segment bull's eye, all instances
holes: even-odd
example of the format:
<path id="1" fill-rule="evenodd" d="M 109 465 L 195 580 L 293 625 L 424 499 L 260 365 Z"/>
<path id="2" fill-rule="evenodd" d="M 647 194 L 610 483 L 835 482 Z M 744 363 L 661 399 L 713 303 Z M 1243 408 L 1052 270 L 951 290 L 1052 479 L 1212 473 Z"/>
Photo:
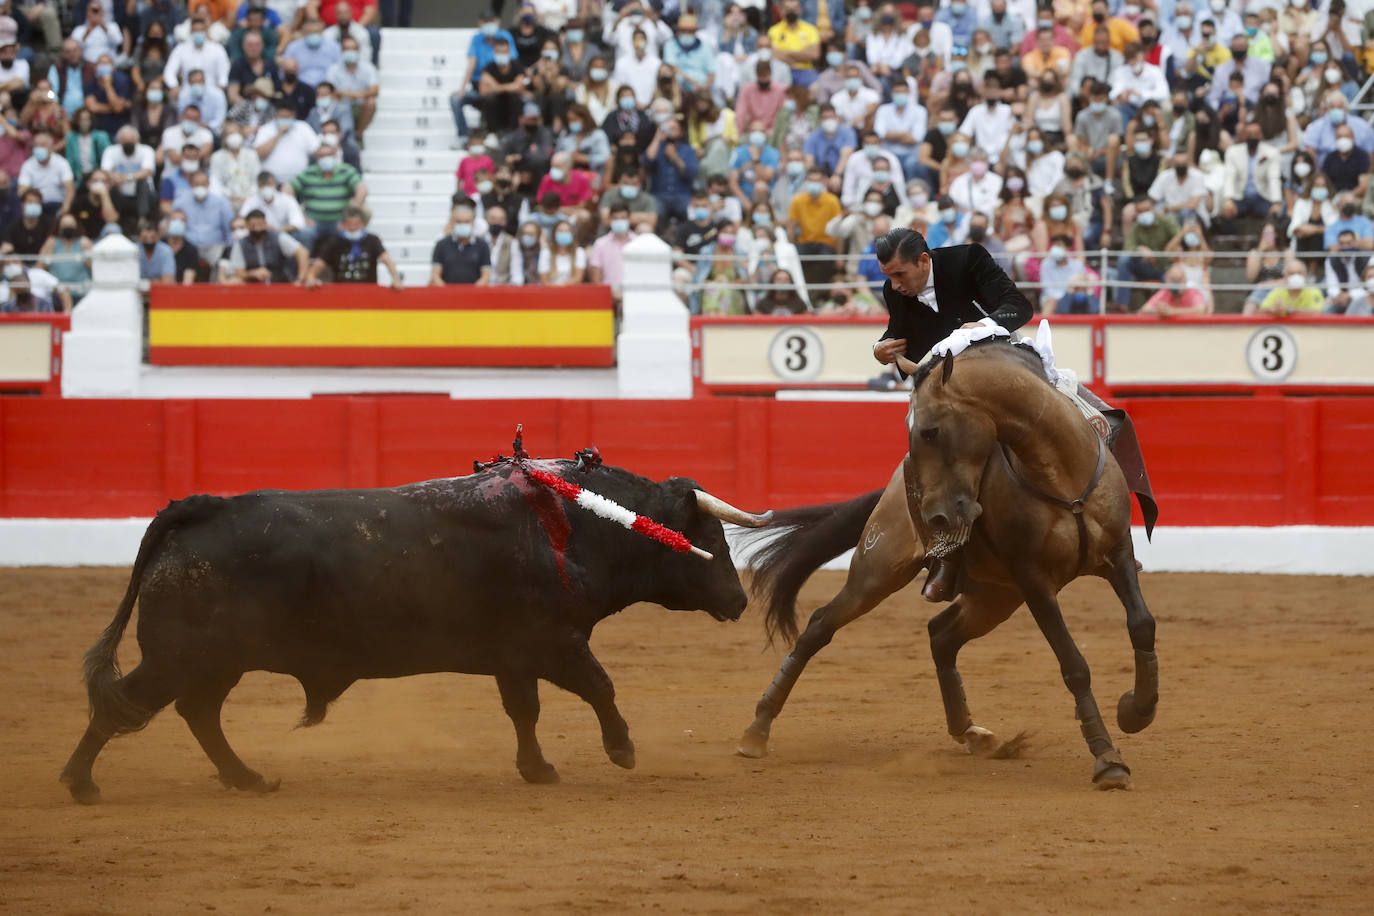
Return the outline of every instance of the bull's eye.
<path id="1" fill-rule="evenodd" d="M 919 434 L 922 440 L 928 443 L 933 443 L 938 439 L 939 427 L 927 427 L 920 430 Z"/>

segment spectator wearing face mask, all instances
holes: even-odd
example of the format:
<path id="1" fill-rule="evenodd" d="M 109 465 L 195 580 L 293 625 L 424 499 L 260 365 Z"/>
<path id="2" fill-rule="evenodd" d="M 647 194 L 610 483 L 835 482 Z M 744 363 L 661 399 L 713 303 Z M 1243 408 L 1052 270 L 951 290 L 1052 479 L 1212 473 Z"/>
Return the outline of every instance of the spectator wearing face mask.
<path id="1" fill-rule="evenodd" d="M 648 190 L 659 203 L 661 219 L 665 222 L 671 218 L 684 219 L 698 171 L 698 163 L 695 153 L 683 137 L 680 123 L 675 119 L 669 119 L 658 129 L 645 154 L 650 177 Z M 773 166 L 777 164 L 776 153 L 774 149 Z"/>
<path id="2" fill-rule="evenodd" d="M 177 273 L 175 255 L 168 244 L 160 240 L 156 221 L 147 218 L 140 220 L 138 228 L 138 255 L 140 279 L 151 284 L 170 284 L 175 282 Z"/>
<path id="3" fill-rule="evenodd" d="M 1246 102 L 1251 105 L 1257 102 L 1261 88 L 1268 79 L 1272 68 L 1270 64 L 1249 55 L 1248 40 L 1244 33 L 1233 36 L 1230 40 L 1231 60 L 1221 63 L 1214 69 L 1208 102 L 1214 110 L 1220 108 L 1223 96 L 1229 88 L 1232 74 L 1239 73 L 1243 76 L 1243 91 Z"/>
<path id="4" fill-rule="evenodd" d="M 282 283 L 291 282 L 302 283 L 307 270 L 307 252 L 305 247 L 287 233 L 269 229 L 264 211 L 253 209 L 246 214 L 246 236 L 235 240 L 229 256 L 229 266 L 233 283 Z"/>
<path id="5" fill-rule="evenodd" d="M 1161 105 L 1169 104 L 1169 88 L 1161 67 L 1146 62 L 1141 46 L 1134 42 L 1127 45 L 1123 53 L 1125 65 L 1114 74 L 1110 89 L 1110 99 L 1120 113 L 1123 122 L 1129 122 L 1135 118 L 1142 106 L 1151 101 Z"/>
<path id="6" fill-rule="evenodd" d="M 770 71 L 766 64 L 761 63 L 757 69 L 757 81 L 745 84 L 739 91 L 734 108 L 734 112 L 737 123 L 751 124 L 757 121 L 763 123 L 766 131 L 772 131 L 775 120 L 782 109 L 788 92 L 784 87 L 773 84 Z"/>
<path id="7" fill-rule="evenodd" d="M 994 46 L 998 48 L 1016 48 L 1025 37 L 1025 20 L 1019 11 L 1009 12 L 1007 0 L 991 0 L 987 7 L 986 15 L 979 20 L 978 28 L 988 32 Z"/>
<path id="8" fill-rule="evenodd" d="M 1088 270 L 1086 264 L 1069 250 L 1070 239 L 1062 234 L 1054 237 L 1047 257 L 1041 261 L 1040 272 L 1041 289 L 1039 310 L 1041 314 L 1096 314 L 1098 310 L 1098 300 L 1090 295 Z"/>
<path id="9" fill-rule="evenodd" d="M 836 38 L 823 49 L 823 58 L 825 65 L 818 77 L 807 89 L 816 103 L 823 105 L 836 93 L 844 89 L 848 71 L 851 64 L 858 68 L 862 85 L 881 94 L 884 88 L 865 62 L 859 61 L 850 61 L 843 42 Z"/>
<path id="10" fill-rule="evenodd" d="M 1364 268 L 1361 285 L 1357 288 L 1349 289 L 1327 290 L 1325 313 L 1331 315 L 1346 315 L 1352 317 L 1367 317 L 1374 316 L 1374 262 Z"/>
<path id="11" fill-rule="evenodd" d="M 713 48 L 704 43 L 697 34 L 698 24 L 697 17 L 690 13 L 685 13 L 678 18 L 676 36 L 663 45 L 663 62 L 674 68 L 682 90 L 692 92 L 709 90 L 713 84 L 716 67 L 716 54 Z"/>
<path id="12" fill-rule="evenodd" d="M 843 175 L 849 157 L 858 146 L 857 134 L 850 126 L 841 123 L 832 106 L 825 104 L 820 107 L 819 126 L 809 134 L 803 145 L 803 150 L 808 166 L 819 166 L 828 176 Z"/>
<path id="13" fill-rule="evenodd" d="M 825 234 L 844 246 L 845 251 L 852 254 L 858 254 L 865 250 L 874 238 L 873 231 L 874 221 L 883 215 L 884 203 L 881 193 L 870 190 L 858 207 L 849 208 L 847 213 L 832 218 L 824 227 Z"/>
<path id="14" fill-rule="evenodd" d="M 1109 90 L 1105 83 L 1095 82 L 1090 86 L 1090 104 L 1078 113 L 1074 122 L 1074 133 L 1069 147 L 1083 156 L 1095 172 L 1110 182 L 1116 174 L 1117 163 L 1125 122 L 1119 110 L 1108 105 Z"/>
<path id="15" fill-rule="evenodd" d="M 1117 275 L 1120 280 L 1142 283 L 1162 283 L 1167 262 L 1161 255 L 1170 240 L 1180 233 L 1180 225 L 1170 214 L 1162 212 L 1151 196 L 1143 195 L 1134 202 L 1135 212 L 1133 226 L 1126 232 L 1123 248 L 1132 254 L 1121 257 L 1117 264 Z M 1119 310 L 1125 311 L 1132 298 L 1132 287 L 1121 286 L 1115 289 L 1114 300 Z"/>
<path id="16" fill-rule="evenodd" d="M 197 19 L 190 27 L 189 41 L 179 41 L 171 52 L 163 72 L 163 78 L 168 88 L 176 95 L 191 72 L 198 71 L 203 73 L 207 83 L 223 89 L 227 88 L 231 65 L 227 54 L 222 44 L 209 40 L 207 23 Z"/>
<path id="17" fill-rule="evenodd" d="M 131 80 L 126 73 L 116 70 L 113 56 L 108 53 L 100 55 L 91 78 L 84 86 L 86 110 L 94 116 L 94 128 L 111 136 L 129 121 L 134 89 Z"/>
<path id="18" fill-rule="evenodd" d="M 812 169 L 807 175 L 802 191 L 791 200 L 788 212 L 789 234 L 797 244 L 797 252 L 802 255 L 832 255 L 838 253 L 839 241 L 827 232 L 827 225 L 843 213 L 839 198 L 825 189 L 824 177 L 819 169 Z M 828 284 L 835 273 L 835 262 L 831 260 L 803 260 L 802 269 L 808 285 Z"/>
<path id="19" fill-rule="evenodd" d="M 97 170 L 90 175 L 89 180 L 74 199 L 68 213 L 74 216 L 82 232 L 86 237 L 94 239 L 99 237 L 106 226 L 112 223 L 117 223 L 119 215 L 113 204 L 109 189 L 109 175 L 102 170 Z"/>
<path id="20" fill-rule="evenodd" d="M 320 145 L 315 162 L 295 177 L 290 183 L 295 196 L 307 218 L 302 240 L 314 249 L 318 240 L 335 233 L 343 216 L 349 209 L 360 208 L 366 200 L 367 188 L 357 170 L 343 162 L 336 147 Z"/>
<path id="21" fill-rule="evenodd" d="M 624 207 L 633 228 L 638 232 L 654 232 L 658 222 L 658 204 L 645 188 L 645 176 L 638 169 L 622 174 L 619 184 L 608 188 L 600 198 L 600 223 L 606 226 L 612 218 L 612 211 L 618 207 Z"/>
<path id="22" fill-rule="evenodd" d="M 263 212 L 270 230 L 276 232 L 289 232 L 297 235 L 306 225 L 305 217 L 296 198 L 279 190 L 275 179 L 269 171 L 258 173 L 255 192 L 246 198 L 239 211 L 240 215 L 245 216 L 255 210 Z"/>
<path id="23" fill-rule="evenodd" d="M 1270 291 L 1258 308 L 1257 313 L 1281 318 L 1293 315 L 1317 315 L 1323 313 L 1324 297 L 1320 288 L 1309 280 L 1305 273 L 1300 270 L 1295 270 L 1287 276 L 1285 284 Z"/>
<path id="24" fill-rule="evenodd" d="M 302 25 L 300 37 L 290 42 L 283 51 L 284 56 L 292 58 L 298 65 L 299 81 L 312 89 L 325 78 L 330 67 L 342 60 L 341 48 L 338 42 L 326 40 L 323 33 L 323 23 L 317 19 L 309 19 Z"/>
<path id="25" fill-rule="evenodd" d="M 803 152 L 792 148 L 785 153 L 779 176 L 769 196 L 769 202 L 775 211 L 786 212 L 795 196 L 802 192 L 807 176 L 808 170 Z"/>
<path id="26" fill-rule="evenodd" d="M 201 260 L 212 265 L 219 261 L 222 253 L 233 242 L 232 223 L 236 215 L 227 198 L 213 191 L 210 187 L 209 175 L 202 170 L 191 176 L 190 190 L 181 192 L 173 203 L 173 208 L 186 214 L 186 242 L 196 247 Z"/>
<path id="27" fill-rule="evenodd" d="M 257 129 L 275 119 L 273 100 L 277 94 L 272 80 L 265 77 L 257 80 L 245 88 L 244 97 L 230 108 L 226 116 L 226 121 L 238 124 L 242 130 L 246 140 L 251 145 L 256 136 Z"/>
<path id="28" fill-rule="evenodd" d="M 1374 128 L 1362 118 L 1349 116 L 1348 109 L 1349 104 L 1344 95 L 1337 91 L 1330 91 L 1325 96 L 1326 111 L 1324 115 L 1311 121 L 1303 135 L 1302 145 L 1321 163 L 1336 147 L 1337 129 L 1344 126 L 1350 129 L 1355 146 L 1367 153 L 1374 154 Z"/>
<path id="29" fill-rule="evenodd" d="M 118 213 L 121 224 L 128 230 L 132 230 L 137 219 L 152 214 L 154 207 L 154 193 L 151 181 L 156 167 L 155 156 L 152 148 L 138 142 L 138 131 L 131 125 L 124 125 L 115 136 L 116 142 L 105 150 L 100 161 L 100 168 L 109 174 L 113 183 L 110 189 L 111 199 Z"/>
<path id="30" fill-rule="evenodd" d="M 179 122 L 171 124 L 161 133 L 160 149 L 164 162 L 175 166 L 181 163 L 180 157 L 186 146 L 191 145 L 197 147 L 198 159 L 207 164 L 214 145 L 214 134 L 200 121 L 200 107 L 192 102 L 185 108 Z"/>
<path id="31" fill-rule="evenodd" d="M 880 139 L 875 131 L 866 131 L 863 136 L 861 147 L 858 153 L 849 157 L 843 175 L 840 198 L 843 206 L 855 206 L 861 201 L 869 188 L 876 184 L 885 187 L 891 186 L 902 189 L 899 193 L 899 203 L 904 203 L 904 190 L 906 177 L 896 156 L 881 146 Z"/>
<path id="32" fill-rule="evenodd" d="M 821 46 L 821 36 L 816 26 L 801 19 L 801 0 L 782 0 L 781 7 L 784 18 L 768 29 L 768 36 L 776 57 L 789 66 L 793 83 L 808 87 L 818 76 L 817 62 L 820 58 Z"/>
<path id="33" fill-rule="evenodd" d="M 359 208 L 351 207 L 345 211 L 339 226 L 339 233 L 321 241 L 310 264 L 304 285 L 309 289 L 319 289 L 326 269 L 334 283 L 357 283 L 373 285 L 378 284 L 378 266 L 385 266 L 390 274 L 392 289 L 403 289 L 403 281 L 399 270 L 382 242 L 377 236 L 366 231 L 365 213 Z"/>
<path id="34" fill-rule="evenodd" d="M 188 243 L 186 239 L 187 224 L 185 212 L 172 210 L 166 222 L 165 243 L 173 253 L 176 281 L 185 285 L 193 284 L 208 274 L 208 269 L 203 267 L 196 247 Z"/>
<path id="35" fill-rule="evenodd" d="M 788 87 L 793 83 L 791 68 L 776 55 L 767 34 L 763 34 L 758 37 L 754 52 L 748 55 L 738 68 L 741 80 L 746 82 L 754 79 L 759 62 L 767 64 L 771 71 L 772 84 Z"/>
<path id="36" fill-rule="evenodd" d="M 226 95 L 222 89 L 207 82 L 202 71 L 196 70 L 188 74 L 186 83 L 177 97 L 178 110 L 184 117 L 187 107 L 192 105 L 196 106 L 200 116 L 197 120 L 214 134 L 219 134 L 228 109 Z"/>
<path id="37" fill-rule="evenodd" d="M 1357 198 L 1364 197 L 1367 185 L 1371 159 L 1368 153 L 1355 146 L 1351 127 L 1347 124 L 1338 128 L 1335 143 L 1336 148 L 1322 160 L 1321 170 L 1330 179 L 1333 189 L 1338 192 L 1353 191 Z"/>
<path id="38" fill-rule="evenodd" d="M 174 167 L 169 164 L 163 171 L 160 191 L 161 209 L 164 214 L 170 211 L 173 201 L 181 192 L 189 189 L 191 176 L 201 171 L 204 166 L 201 147 L 192 143 L 188 143 L 180 149 L 179 164 Z"/>
<path id="39" fill-rule="evenodd" d="M 523 285 L 524 277 L 522 248 L 519 231 L 509 231 L 508 215 L 504 207 L 486 207 L 485 212 L 490 243 L 490 284 L 496 286 Z"/>
<path id="40" fill-rule="evenodd" d="M 3 243 L 0 243 L 0 254 L 16 253 L 22 255 L 37 255 L 52 231 L 52 222 L 44 214 L 41 192 L 33 188 L 21 193 L 22 201 L 19 219 L 11 223 L 5 230 Z"/>
<path id="41" fill-rule="evenodd" d="M 71 312 L 72 304 L 70 295 L 60 287 L 57 278 L 47 271 L 34 265 L 26 267 L 19 260 L 8 260 L 3 265 L 4 288 L 0 295 L 0 313 L 12 314 L 66 312 Z"/>
<path id="42" fill-rule="evenodd" d="M 964 244 L 967 240 L 969 217 L 967 213 L 961 213 L 951 197 L 945 195 L 938 198 L 939 219 L 929 227 L 926 236 L 928 246 L 932 249 Z"/>
<path id="43" fill-rule="evenodd" d="M 1252 122 L 1244 126 L 1243 142 L 1234 144 L 1227 150 L 1224 159 L 1224 174 L 1222 216 L 1229 220 L 1242 216 L 1268 217 L 1280 214 L 1283 209 L 1279 156 L 1275 147 L 1262 141 L 1260 125 Z"/>
<path id="44" fill-rule="evenodd" d="M 460 285 L 489 285 L 491 277 L 491 252 L 487 239 L 477 236 L 475 225 L 475 211 L 471 205 L 460 204 L 453 209 L 453 217 L 449 234 L 437 242 L 433 250 L 429 286 Z"/>
<path id="45" fill-rule="evenodd" d="M 44 212 L 50 217 L 69 209 L 75 193 L 73 172 L 66 159 L 54 154 L 54 139 L 52 134 L 44 128 L 39 128 L 34 133 L 32 156 L 21 167 L 19 175 L 19 187 L 21 195 L 28 189 L 37 190 L 41 195 Z"/>
<path id="46" fill-rule="evenodd" d="M 612 77 L 614 81 L 622 87 L 628 87 L 633 91 L 636 107 L 647 108 L 653 99 L 656 83 L 662 62 L 656 54 L 651 52 L 648 40 L 644 32 L 638 30 L 634 33 L 632 46 L 625 54 L 617 55 L 615 67 Z"/>
<path id="47" fill-rule="evenodd" d="M 926 109 L 913 99 L 906 85 L 900 84 L 893 87 L 891 102 L 881 105 L 877 110 L 874 121 L 874 130 L 879 136 L 884 147 L 898 157 L 906 177 L 911 177 L 920 173 L 919 145 L 928 131 L 928 115 Z"/>
<path id="48" fill-rule="evenodd" d="M 559 152 L 552 156 L 549 171 L 542 177 L 536 196 L 542 199 L 545 194 L 552 193 L 557 196 L 560 208 L 573 208 L 582 206 L 591 201 L 593 194 L 589 173 L 573 168 L 571 153 Z"/>
<path id="49" fill-rule="evenodd" d="M 260 128 L 254 139 L 256 151 L 265 169 L 273 174 L 281 184 L 289 183 L 309 166 L 311 158 L 319 147 L 319 138 L 309 125 L 296 119 L 294 104 L 283 96 L 276 101 L 276 116 L 273 122 Z"/>
<path id="50" fill-rule="evenodd" d="M 278 93 L 281 76 L 275 60 L 276 54 L 275 42 L 270 54 L 265 47 L 264 35 L 250 32 L 242 36 L 240 54 L 237 58 L 231 57 L 232 62 L 226 94 L 232 107 L 246 98 L 249 87 L 260 80 L 267 79 L 272 87 L 263 94 L 269 99 Z"/>

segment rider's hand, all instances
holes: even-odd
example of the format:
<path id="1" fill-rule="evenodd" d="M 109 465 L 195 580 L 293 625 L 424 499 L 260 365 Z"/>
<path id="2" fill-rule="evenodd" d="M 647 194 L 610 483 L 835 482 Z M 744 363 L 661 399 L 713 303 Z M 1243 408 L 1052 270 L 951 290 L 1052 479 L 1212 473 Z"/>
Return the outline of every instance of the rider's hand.
<path id="1" fill-rule="evenodd" d="M 883 364 L 892 364 L 898 355 L 904 354 L 907 343 L 906 339 L 895 339 L 887 338 L 878 342 L 874 347 L 873 352 L 876 359 Z"/>

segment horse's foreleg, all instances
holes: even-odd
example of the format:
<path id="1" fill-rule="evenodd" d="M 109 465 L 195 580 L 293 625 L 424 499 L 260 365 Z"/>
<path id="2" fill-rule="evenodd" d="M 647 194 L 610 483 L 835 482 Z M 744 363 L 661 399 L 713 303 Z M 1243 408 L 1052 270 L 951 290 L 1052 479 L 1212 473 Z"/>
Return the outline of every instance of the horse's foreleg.
<path id="1" fill-rule="evenodd" d="M 931 648 L 950 735 L 973 753 L 985 756 L 996 754 L 1003 748 L 991 731 L 973 724 L 961 678 L 956 666 L 958 652 L 969 641 L 985 635 L 1010 616 L 1023 600 L 1018 590 L 975 583 L 960 599 L 932 619 L 928 625 Z"/>
<path id="2" fill-rule="evenodd" d="M 737 748 L 741 755 L 754 758 L 766 756 L 771 724 L 781 711 L 808 661 L 829 643 L 838 630 L 867 613 L 885 598 L 908 584 L 920 570 L 923 556 L 906 511 L 905 500 L 899 489 L 888 489 L 873 513 L 852 559 L 846 584 L 836 597 L 815 612 L 756 706 L 755 720 L 746 730 Z"/>
<path id="3" fill-rule="evenodd" d="M 1095 758 L 1093 782 L 1100 789 L 1125 788 L 1129 786 L 1130 770 L 1114 746 L 1103 722 L 1090 686 L 1091 678 L 1088 665 L 1069 633 L 1056 598 L 1050 591 L 1036 592 L 1028 590 L 1027 603 L 1039 627 L 1055 653 L 1066 685 L 1075 698 L 1075 714 L 1088 747 Z"/>
<path id="4" fill-rule="evenodd" d="M 1135 688 L 1122 695 L 1117 708 L 1118 726 L 1126 733 L 1137 733 L 1150 725 L 1155 715 L 1158 698 L 1158 662 L 1155 650 L 1155 623 L 1141 593 L 1131 539 L 1127 536 L 1113 552 L 1111 559 L 1111 570 L 1107 578 L 1126 610 L 1128 628 L 1135 655 Z"/>

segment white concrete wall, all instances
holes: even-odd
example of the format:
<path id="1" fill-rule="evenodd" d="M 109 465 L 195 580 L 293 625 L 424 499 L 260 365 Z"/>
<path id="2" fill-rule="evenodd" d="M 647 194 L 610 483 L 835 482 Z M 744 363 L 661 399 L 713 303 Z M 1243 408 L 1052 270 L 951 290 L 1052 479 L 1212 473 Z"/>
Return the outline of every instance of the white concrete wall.
<path id="1" fill-rule="evenodd" d="M 1133 529 L 1137 555 L 1147 572 L 1210 572 L 1267 574 L 1374 575 L 1374 528 L 1292 527 L 1166 527 L 1156 529 L 1153 544 L 1146 543 L 1143 528 Z M 10 519 L 0 519 L 0 566 L 26 566 L 131 565 L 149 519 Z M 727 525 L 736 562 L 741 564 L 749 554 L 735 536 L 739 530 Z M 851 555 L 847 552 L 824 568 L 846 569 Z"/>

